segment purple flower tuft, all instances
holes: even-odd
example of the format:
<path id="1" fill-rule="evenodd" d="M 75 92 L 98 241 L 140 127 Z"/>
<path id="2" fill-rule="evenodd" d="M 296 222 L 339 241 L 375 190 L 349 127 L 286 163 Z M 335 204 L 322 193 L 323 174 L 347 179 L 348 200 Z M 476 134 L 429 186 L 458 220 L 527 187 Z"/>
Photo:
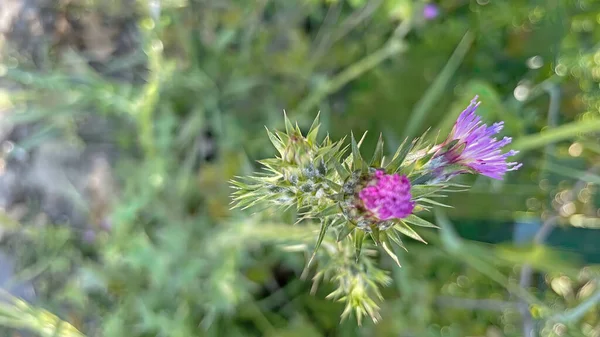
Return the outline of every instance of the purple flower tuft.
<path id="1" fill-rule="evenodd" d="M 423 9 L 423 17 L 427 20 L 431 20 L 436 18 L 439 14 L 439 7 L 434 4 L 428 3 L 430 4 L 426 4 Z"/>
<path id="2" fill-rule="evenodd" d="M 507 158 L 519 152 L 514 150 L 502 153 L 502 148 L 511 143 L 512 139 L 509 136 L 499 140 L 493 136 L 500 132 L 503 127 L 503 122 L 499 122 L 489 126 L 483 123 L 480 117 L 475 112 L 480 103 L 475 96 L 471 103 L 459 116 L 448 139 L 445 144 L 456 142 L 449 150 L 442 154 L 446 162 L 450 164 L 459 164 L 470 168 L 483 175 L 496 179 L 501 179 L 507 171 L 513 171 L 519 169 L 523 164 L 515 162 L 507 162 Z"/>
<path id="3" fill-rule="evenodd" d="M 415 205 L 411 200 L 410 188 L 411 188 L 410 182 L 406 176 L 401 176 L 397 173 L 392 175 L 385 174 L 383 170 L 378 170 L 375 174 L 374 178 L 370 184 L 360 191 L 359 196 L 367 210 L 374 214 L 380 220 L 387 220 L 393 218 L 404 218 L 412 213 Z"/>
<path id="4" fill-rule="evenodd" d="M 84 231 L 83 236 L 83 241 L 90 244 L 94 242 L 96 238 L 96 234 L 94 230 L 90 229 L 88 229 Z"/>

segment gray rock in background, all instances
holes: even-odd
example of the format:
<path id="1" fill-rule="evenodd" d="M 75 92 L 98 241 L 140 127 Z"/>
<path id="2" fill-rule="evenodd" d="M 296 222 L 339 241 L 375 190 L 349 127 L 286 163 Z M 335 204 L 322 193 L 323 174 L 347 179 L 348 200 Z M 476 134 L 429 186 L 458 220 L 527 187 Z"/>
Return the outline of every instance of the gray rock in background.
<path id="1" fill-rule="evenodd" d="M 21 222 L 25 226 L 42 225 L 46 223 L 65 224 L 75 227 L 82 236 L 102 226 L 101 217 L 108 209 L 115 193 L 111 167 L 119 153 L 114 131 L 123 125 L 89 111 L 82 111 L 76 125 L 76 133 L 82 143 L 76 144 L 59 136 L 46 139 L 33 147 L 25 149 L 20 145 L 34 137 L 44 125 L 37 123 L 14 125 L 7 123 L 5 117 L 14 112 L 9 108 L 0 108 L 0 209 L 12 219 Z M 115 71 L 110 69 L 111 63 L 117 58 L 132 54 L 139 49 L 139 35 L 133 15 L 113 17 L 105 13 L 88 12 L 82 19 L 57 10 L 55 6 L 59 0 L 0 0 L 0 64 L 9 57 L 17 56 L 28 61 L 40 70 L 45 71 L 52 68 L 52 62 L 61 62 L 61 47 L 68 52 L 76 52 L 102 75 L 118 80 L 131 82 L 140 80 L 145 68 L 143 62 L 135 66 Z M 0 287 L 15 296 L 35 302 L 35 290 L 33 284 L 27 281 L 11 285 L 11 281 L 16 273 L 14 252 L 5 249 L 0 251 Z M 0 93 L 23 90 L 19 85 L 10 82 L 0 77 Z M 0 237 L 8 225 L 0 221 Z M 51 58 L 48 53 L 50 45 L 56 53 Z"/>
<path id="2" fill-rule="evenodd" d="M 1 0 L 0 5 L 0 39 L 4 41 L 4 46 L 0 42 L 0 55 L 3 47 L 5 51 L 12 50 L 20 56 L 32 61 L 38 68 L 51 69 L 53 63 L 60 62 L 64 54 L 74 50 L 93 68 L 105 76 L 130 82 L 141 82 L 146 72 L 144 53 L 140 52 L 140 36 L 136 22 L 137 18 L 134 12 L 135 0 L 124 0 L 120 2 L 98 2 L 99 6 L 85 10 L 78 10 L 76 14 L 69 10 L 63 9 L 69 4 L 83 8 L 89 5 L 87 1 L 77 0 Z M 115 67 L 115 61 L 130 58 L 123 67 Z M 54 56 L 48 55 L 51 49 Z M 117 5 L 111 7 L 108 3 Z"/>
<path id="3" fill-rule="evenodd" d="M 0 206 L 9 212 L 16 205 L 39 205 L 39 211 L 44 213 L 51 223 L 67 223 L 80 228 L 88 226 L 90 209 L 89 204 L 94 194 L 106 196 L 109 192 L 97 190 L 105 185 L 92 182 L 98 174 L 98 170 L 110 171 L 110 165 L 116 158 L 118 151 L 115 141 L 115 122 L 89 112 L 81 112 L 88 118 L 78 118 L 77 134 L 85 146 L 77 146 L 59 138 L 51 138 L 28 150 L 22 148 L 18 145 L 31 138 L 43 125 L 35 124 L 9 125 L 3 117 L 10 115 L 12 111 L 0 109 L 0 147 L 4 165 L 0 171 Z M 64 9 L 65 4 L 80 6 L 88 2 L 77 0 L 0 0 L 0 62 L 3 52 L 17 53 L 19 57 L 31 60 L 38 68 L 49 69 L 49 61 L 61 62 L 62 51 L 69 53 L 76 52 L 94 68 L 105 76 L 121 80 L 134 81 L 140 77 L 143 64 L 123 70 L 115 70 L 110 66 L 114 60 L 133 54 L 140 50 L 139 38 L 133 6 L 136 1 L 126 0 L 118 3 L 117 8 L 101 6 L 87 10 L 79 10 L 77 14 Z M 19 86 L 0 78 L 0 90 L 7 91 L 20 90 Z M 52 61 L 48 55 L 49 45 L 55 52 Z M 110 177 L 110 172 L 102 176 Z"/>
<path id="4" fill-rule="evenodd" d="M 53 12 L 50 10 L 53 0 L 3 0 L 0 4 L 0 33 L 4 38 L 5 42 L 9 41 L 19 53 L 31 57 L 34 62 L 39 61 L 44 58 L 45 49 L 43 47 L 45 43 L 53 30 L 54 22 Z"/>
<path id="5" fill-rule="evenodd" d="M 15 269 L 15 264 L 13 259 L 7 254 L 0 250 L 0 288 L 8 291 L 13 295 L 22 299 L 28 302 L 31 302 L 35 300 L 35 291 L 31 282 L 26 281 L 17 283 L 14 283 Z"/>

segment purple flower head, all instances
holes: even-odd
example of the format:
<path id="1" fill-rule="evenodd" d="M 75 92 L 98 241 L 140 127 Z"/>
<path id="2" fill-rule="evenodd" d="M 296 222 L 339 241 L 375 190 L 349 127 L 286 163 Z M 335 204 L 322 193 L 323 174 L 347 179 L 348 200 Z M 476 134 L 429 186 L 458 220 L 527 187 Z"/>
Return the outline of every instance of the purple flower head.
<path id="1" fill-rule="evenodd" d="M 446 163 L 451 164 L 456 164 L 465 166 L 483 175 L 496 179 L 501 179 L 507 171 L 513 171 L 519 169 L 523 164 L 514 162 L 507 162 L 507 158 L 519 152 L 514 150 L 502 153 L 502 148 L 511 143 L 511 137 L 505 137 L 500 140 L 493 136 L 497 134 L 503 129 L 503 122 L 499 122 L 489 126 L 483 123 L 480 117 L 475 112 L 480 103 L 476 95 L 468 107 L 461 113 L 456 122 L 449 137 L 446 141 L 444 145 L 453 144 L 447 151 L 442 154 Z"/>
<path id="2" fill-rule="evenodd" d="M 411 188 L 410 182 L 406 176 L 401 176 L 397 173 L 392 175 L 385 174 L 383 170 L 378 170 L 369 185 L 368 185 L 359 192 L 359 196 L 363 203 L 366 209 L 372 213 L 380 220 L 388 220 L 392 218 L 404 218 L 412 213 L 415 205 L 411 200 L 410 188 Z"/>
<path id="3" fill-rule="evenodd" d="M 423 17 L 427 20 L 431 20 L 436 18 L 439 14 L 439 7 L 434 4 L 428 3 L 430 4 L 426 4 L 423 9 Z"/>
<path id="4" fill-rule="evenodd" d="M 85 242 L 89 244 L 93 243 L 94 242 L 96 238 L 96 234 L 94 230 L 90 229 L 86 229 L 88 230 L 85 230 L 82 237 Z"/>

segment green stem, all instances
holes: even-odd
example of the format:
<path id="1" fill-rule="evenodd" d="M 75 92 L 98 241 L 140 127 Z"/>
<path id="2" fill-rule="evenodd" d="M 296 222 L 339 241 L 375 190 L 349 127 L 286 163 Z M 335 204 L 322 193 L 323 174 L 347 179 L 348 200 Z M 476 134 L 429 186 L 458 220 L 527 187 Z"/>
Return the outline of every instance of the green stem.
<path id="1" fill-rule="evenodd" d="M 478 249 L 474 246 L 466 244 L 454 229 L 453 225 L 444 213 L 440 209 L 436 209 L 435 214 L 437 221 L 440 226 L 440 234 L 442 244 L 450 254 L 452 254 L 468 265 L 493 281 L 506 288 L 510 293 L 514 294 L 531 305 L 535 305 L 545 309 L 545 305 L 542 302 L 523 288 L 518 285 L 512 284 L 506 276 L 492 266 L 489 262 L 484 259 L 485 253 L 482 251 L 477 254 L 475 253 Z"/>
<path id="2" fill-rule="evenodd" d="M 442 95 L 452 77 L 462 62 L 474 40 L 474 34 L 467 32 L 457 46 L 445 66 L 425 93 L 417 103 L 411 114 L 410 118 L 404 130 L 404 137 L 413 138 L 422 124 L 427 114 Z"/>
<path id="3" fill-rule="evenodd" d="M 159 100 L 161 72 L 163 68 L 162 55 L 163 47 L 162 42 L 158 37 L 156 25 L 159 23 L 148 16 L 139 26 L 143 28 L 145 35 L 149 69 L 149 78 L 140 95 L 133 105 L 133 113 L 137 115 L 137 121 L 140 134 L 139 139 L 142 147 L 146 155 L 150 158 L 156 156 L 156 150 L 154 142 L 154 124 L 153 117 L 154 111 Z"/>
<path id="4" fill-rule="evenodd" d="M 343 71 L 321 85 L 307 97 L 299 103 L 295 114 L 300 117 L 308 113 L 324 99 L 329 95 L 334 93 L 351 81 L 368 71 L 372 69 L 390 57 L 398 53 L 405 51 L 407 47 L 403 42 L 404 38 L 412 28 L 412 20 L 404 20 L 396 29 L 391 37 L 381 48 L 350 66 Z"/>
<path id="5" fill-rule="evenodd" d="M 569 123 L 552 129 L 547 131 L 543 131 L 536 134 L 524 136 L 519 138 L 513 143 L 512 148 L 521 152 L 517 156 L 521 155 L 528 151 L 545 146 L 552 143 L 576 137 L 580 134 L 583 134 L 600 131 L 600 119 L 595 120 L 585 120 Z"/>
<path id="6" fill-rule="evenodd" d="M 402 42 L 396 41 L 392 41 L 383 47 L 350 66 L 340 73 L 320 86 L 305 99 L 299 103 L 295 114 L 298 116 L 303 116 L 308 113 L 324 99 L 329 95 L 334 93 L 351 81 L 368 71 L 372 69 L 390 57 L 406 49 L 406 47 Z"/>

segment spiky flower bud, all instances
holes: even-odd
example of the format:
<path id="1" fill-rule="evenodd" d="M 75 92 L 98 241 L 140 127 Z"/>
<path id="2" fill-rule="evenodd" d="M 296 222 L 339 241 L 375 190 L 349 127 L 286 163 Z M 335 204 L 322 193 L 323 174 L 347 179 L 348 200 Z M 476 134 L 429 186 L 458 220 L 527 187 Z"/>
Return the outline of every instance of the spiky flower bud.
<path id="1" fill-rule="evenodd" d="M 312 149 L 310 145 L 302 135 L 298 131 L 294 130 L 294 132 L 290 135 L 289 140 L 285 148 L 284 152 L 282 156 L 285 162 L 301 166 L 310 163 L 313 153 Z"/>

